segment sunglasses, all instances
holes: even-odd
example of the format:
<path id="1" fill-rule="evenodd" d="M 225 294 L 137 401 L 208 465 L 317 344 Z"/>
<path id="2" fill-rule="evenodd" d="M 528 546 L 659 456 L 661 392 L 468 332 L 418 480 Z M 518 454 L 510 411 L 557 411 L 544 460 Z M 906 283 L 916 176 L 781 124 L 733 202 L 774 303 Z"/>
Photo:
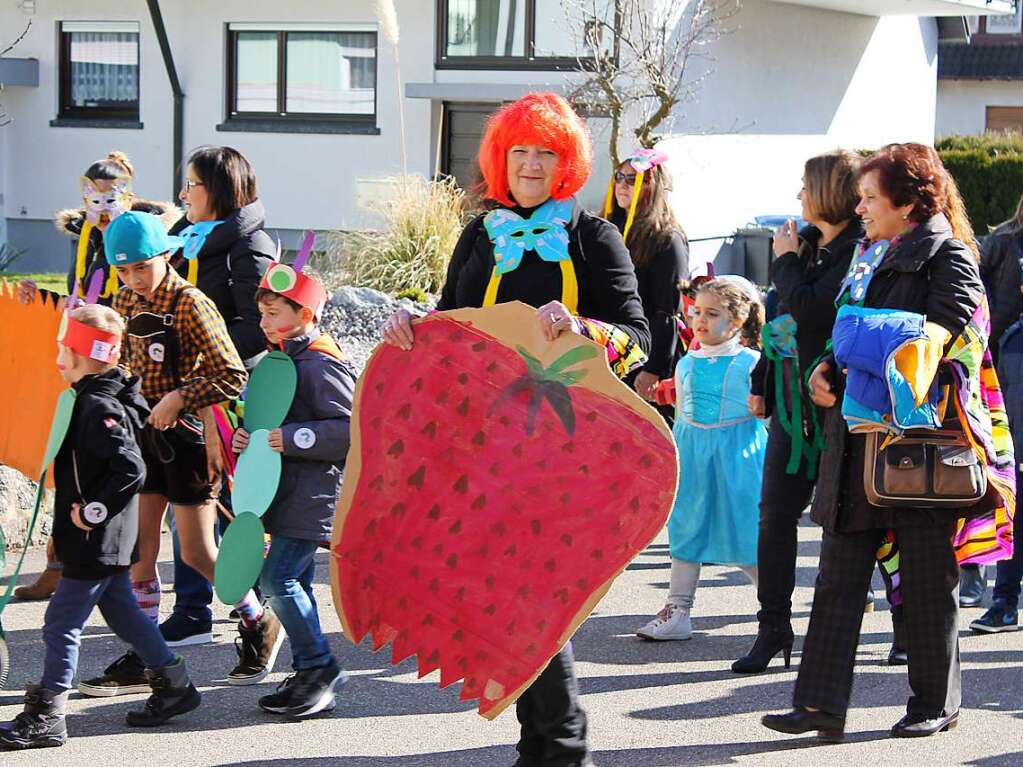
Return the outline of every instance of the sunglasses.
<path id="1" fill-rule="evenodd" d="M 614 176 L 614 181 L 617 183 L 624 183 L 628 186 L 634 186 L 637 177 L 636 174 L 627 174 L 621 171 L 615 171 Z"/>

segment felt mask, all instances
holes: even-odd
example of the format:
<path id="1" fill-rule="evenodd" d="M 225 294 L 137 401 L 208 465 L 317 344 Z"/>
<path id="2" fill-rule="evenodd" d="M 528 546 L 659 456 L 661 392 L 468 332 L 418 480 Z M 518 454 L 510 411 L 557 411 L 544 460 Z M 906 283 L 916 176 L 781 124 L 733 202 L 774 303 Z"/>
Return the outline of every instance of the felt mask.
<path id="1" fill-rule="evenodd" d="M 106 215 L 109 223 L 126 211 L 130 210 L 132 197 L 132 182 L 130 177 L 120 177 L 110 181 L 110 189 L 104 192 L 98 189 L 95 183 L 86 177 L 81 178 L 81 189 L 86 211 L 86 220 L 93 225 L 99 223 L 102 216 Z"/>
<path id="2" fill-rule="evenodd" d="M 219 221 L 204 221 L 192 224 L 180 231 L 178 235 L 184 242 L 182 253 L 183 257 L 188 260 L 193 260 L 197 258 L 204 245 L 207 237 L 213 230 L 224 222 Z"/>

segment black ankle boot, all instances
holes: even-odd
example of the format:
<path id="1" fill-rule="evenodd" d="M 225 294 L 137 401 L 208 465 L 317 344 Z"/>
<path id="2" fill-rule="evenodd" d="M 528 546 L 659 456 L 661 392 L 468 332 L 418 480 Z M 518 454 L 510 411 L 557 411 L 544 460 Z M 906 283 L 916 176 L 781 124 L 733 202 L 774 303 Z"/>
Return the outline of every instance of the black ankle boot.
<path id="1" fill-rule="evenodd" d="M 201 696 L 189 679 L 183 660 L 179 656 L 174 664 L 161 668 L 145 669 L 153 693 L 147 700 L 143 709 L 128 712 L 126 719 L 129 726 L 141 727 L 158 726 L 175 716 L 186 713 L 198 707 L 201 701 Z"/>
<path id="2" fill-rule="evenodd" d="M 844 737 L 845 719 L 823 711 L 809 711 L 803 708 L 796 708 L 788 713 L 779 715 L 765 715 L 761 721 L 764 726 L 776 731 L 788 734 L 799 734 L 816 730 L 820 741 L 835 743 L 840 742 Z"/>
<path id="3" fill-rule="evenodd" d="M 34 685 L 29 685 L 26 691 L 24 709 L 12 722 L 0 727 L 0 748 L 15 750 L 63 746 L 67 740 L 67 733 L 65 719 L 65 708 L 67 697 L 67 692 L 60 693 Z"/>
<path id="4" fill-rule="evenodd" d="M 755 642 L 749 653 L 733 663 L 731 667 L 734 673 L 749 674 L 761 673 L 766 670 L 771 660 L 780 652 L 784 652 L 784 664 L 786 669 L 790 667 L 791 653 L 794 637 L 791 629 L 769 629 L 761 628 L 758 632 Z"/>

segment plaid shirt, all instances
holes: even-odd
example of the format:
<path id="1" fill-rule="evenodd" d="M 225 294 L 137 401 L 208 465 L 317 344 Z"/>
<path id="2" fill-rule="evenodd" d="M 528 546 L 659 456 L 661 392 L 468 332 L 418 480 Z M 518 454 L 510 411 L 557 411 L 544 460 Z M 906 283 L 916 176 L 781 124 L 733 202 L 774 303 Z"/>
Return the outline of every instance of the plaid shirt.
<path id="1" fill-rule="evenodd" d="M 175 297 L 180 293 L 174 313 L 174 329 L 180 349 L 178 364 L 180 383 L 178 389 L 184 400 L 184 410 L 195 413 L 207 406 L 236 398 L 246 382 L 247 374 L 227 331 L 223 318 L 212 301 L 169 267 L 167 276 L 149 300 L 122 286 L 115 297 L 113 306 L 125 319 L 142 312 L 165 314 L 171 313 Z M 148 340 L 127 335 L 127 346 L 120 365 L 140 377 L 143 396 L 150 400 L 158 400 L 175 389 L 175 380 L 162 362 L 153 360 L 147 352 Z"/>

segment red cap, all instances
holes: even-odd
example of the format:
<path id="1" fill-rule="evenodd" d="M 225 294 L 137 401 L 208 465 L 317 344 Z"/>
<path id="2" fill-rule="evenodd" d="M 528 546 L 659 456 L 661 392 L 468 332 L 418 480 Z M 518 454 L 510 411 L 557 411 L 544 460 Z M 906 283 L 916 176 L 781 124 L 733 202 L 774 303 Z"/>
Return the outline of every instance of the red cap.
<path id="1" fill-rule="evenodd" d="M 272 291 L 289 299 L 302 306 L 310 309 L 318 319 L 321 315 L 327 300 L 327 292 L 323 286 L 303 273 L 297 272 L 289 265 L 278 263 L 273 265 L 267 270 L 262 279 L 260 288 Z"/>
<path id="2" fill-rule="evenodd" d="M 113 333 L 101 330 L 84 324 L 72 318 L 69 314 L 65 312 L 58 333 L 57 340 L 67 348 L 81 355 L 100 362 L 110 364 L 116 360 L 121 338 L 120 333 Z"/>

